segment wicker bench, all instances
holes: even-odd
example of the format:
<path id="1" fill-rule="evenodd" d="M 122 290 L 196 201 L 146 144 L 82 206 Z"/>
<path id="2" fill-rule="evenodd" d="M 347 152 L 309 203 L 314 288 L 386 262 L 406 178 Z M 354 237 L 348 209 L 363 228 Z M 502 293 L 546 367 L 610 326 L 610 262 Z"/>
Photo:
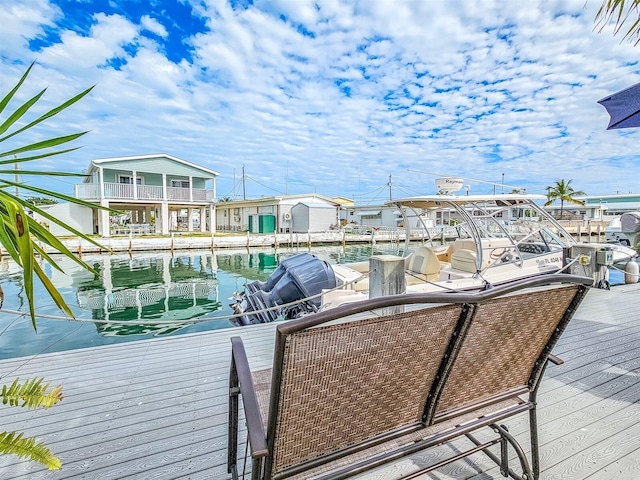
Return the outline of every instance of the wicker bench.
<path id="1" fill-rule="evenodd" d="M 273 369 L 251 372 L 240 337 L 232 338 L 232 357 L 230 377 L 228 466 L 233 478 L 237 478 L 239 396 L 242 396 L 254 479 L 340 479 L 358 475 L 423 450 L 462 438 L 470 444 L 467 450 L 417 471 L 425 473 L 477 452 L 484 452 L 500 466 L 501 474 L 514 478 L 538 479 L 540 471 L 536 414 L 536 393 L 548 360 L 561 364 L 550 352 L 593 281 L 588 278 L 566 275 L 548 275 L 477 293 L 407 294 L 366 300 L 284 323 L 277 326 Z M 502 424 L 507 418 L 529 411 L 530 421 L 531 463 L 521 446 Z M 520 473 L 508 466 L 511 449 L 518 460 Z M 490 439 L 477 440 L 480 428 L 490 433 Z"/>

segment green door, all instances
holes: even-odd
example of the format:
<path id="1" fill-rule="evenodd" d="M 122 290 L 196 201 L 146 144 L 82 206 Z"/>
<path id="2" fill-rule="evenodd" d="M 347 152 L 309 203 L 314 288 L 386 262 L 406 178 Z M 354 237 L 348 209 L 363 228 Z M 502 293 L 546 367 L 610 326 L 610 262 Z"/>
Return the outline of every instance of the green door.
<path id="1" fill-rule="evenodd" d="M 276 220 L 274 215 L 260 215 L 258 220 L 259 228 L 259 233 L 275 233 L 275 220 Z"/>

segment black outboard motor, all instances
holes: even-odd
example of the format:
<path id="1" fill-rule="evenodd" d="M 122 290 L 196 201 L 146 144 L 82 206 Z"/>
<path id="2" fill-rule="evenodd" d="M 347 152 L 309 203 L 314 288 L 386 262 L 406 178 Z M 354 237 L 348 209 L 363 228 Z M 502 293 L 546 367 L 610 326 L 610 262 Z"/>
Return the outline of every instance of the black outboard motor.
<path id="1" fill-rule="evenodd" d="M 269 277 L 265 282 L 257 280 L 246 285 L 246 291 L 249 293 L 253 293 L 260 290 L 268 292 L 271 291 L 274 286 L 281 278 L 285 274 L 288 269 L 310 261 L 314 261 L 315 257 L 309 253 L 301 253 L 285 259 L 283 259 L 278 267 Z"/>
<path id="2" fill-rule="evenodd" d="M 266 282 L 253 282 L 247 286 L 248 293 L 232 306 L 235 312 L 244 314 L 231 320 L 236 325 L 245 325 L 275 321 L 282 313 L 288 318 L 295 318 L 304 314 L 317 311 L 321 303 L 321 296 L 280 309 L 265 311 L 261 310 L 290 303 L 320 294 L 323 289 L 330 289 L 336 287 L 336 279 L 332 267 L 326 262 L 308 253 L 303 253 L 284 260 Z"/>

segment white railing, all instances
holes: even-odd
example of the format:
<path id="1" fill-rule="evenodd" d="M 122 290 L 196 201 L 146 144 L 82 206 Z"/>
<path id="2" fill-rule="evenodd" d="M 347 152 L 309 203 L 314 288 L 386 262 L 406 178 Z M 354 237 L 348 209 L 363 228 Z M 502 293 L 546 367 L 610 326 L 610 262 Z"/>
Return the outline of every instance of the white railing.
<path id="1" fill-rule="evenodd" d="M 75 197 L 82 199 L 100 199 L 100 191 L 99 186 L 100 185 L 96 184 L 83 183 L 75 185 Z"/>
<path id="2" fill-rule="evenodd" d="M 214 199 L 213 192 L 212 190 L 200 189 L 193 189 L 193 201 L 200 202 L 208 202 L 213 200 Z"/>
<path id="3" fill-rule="evenodd" d="M 163 191 L 162 186 L 158 186 L 138 185 L 137 188 L 137 195 L 138 199 L 147 200 L 145 199 L 161 200 L 163 195 Z"/>
<path id="4" fill-rule="evenodd" d="M 113 199 L 163 200 L 163 186 L 137 185 L 136 192 L 137 196 L 134 197 L 134 185 L 130 184 L 110 183 L 105 181 L 104 186 L 104 198 Z M 213 191 L 205 189 L 192 189 L 190 194 L 190 189 L 186 188 L 172 187 L 167 187 L 167 200 L 202 202 L 207 202 L 213 200 Z M 88 200 L 100 199 L 100 184 L 94 184 L 84 183 L 75 185 L 75 194 L 76 198 Z"/>
<path id="5" fill-rule="evenodd" d="M 176 187 L 167 187 L 167 196 L 169 200 L 173 200 L 188 201 L 190 200 L 190 196 L 189 189 L 182 188 Z"/>
<path id="6" fill-rule="evenodd" d="M 104 198 L 116 198 L 133 199 L 133 184 L 108 183 L 104 182 Z"/>

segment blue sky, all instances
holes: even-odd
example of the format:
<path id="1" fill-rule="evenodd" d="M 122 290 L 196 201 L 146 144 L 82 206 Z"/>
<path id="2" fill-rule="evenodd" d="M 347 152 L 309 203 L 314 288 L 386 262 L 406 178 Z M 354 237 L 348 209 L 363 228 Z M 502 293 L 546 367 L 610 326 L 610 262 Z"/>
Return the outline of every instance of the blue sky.
<path id="1" fill-rule="evenodd" d="M 558 0 L 524 2 L 472 0 L 315 0 L 89 1 L 3 0 L 0 12 L 0 91 L 4 96 L 34 59 L 38 63 L 22 93 L 23 100 L 48 85 L 40 112 L 96 83 L 91 95 L 22 141 L 81 130 L 91 130 L 79 143 L 84 147 L 62 158 L 41 163 L 41 169 L 81 172 L 95 158 L 164 152 L 218 171 L 218 196 L 242 196 L 241 172 L 244 165 L 247 197 L 309 192 L 354 198 L 358 203 L 379 203 L 387 200 L 389 174 L 394 197 L 435 192 L 434 179 L 440 174 L 500 183 L 541 193 L 557 179 L 573 179 L 573 186 L 592 195 L 639 192 L 640 133 L 634 130 L 605 131 L 609 117 L 596 100 L 640 81 L 639 49 L 613 36 L 611 26 L 598 35 L 592 25 L 600 1 Z M 47 187 L 72 194 L 75 178 L 46 182 Z M 494 186 L 469 180 L 472 193 L 490 193 Z"/>

